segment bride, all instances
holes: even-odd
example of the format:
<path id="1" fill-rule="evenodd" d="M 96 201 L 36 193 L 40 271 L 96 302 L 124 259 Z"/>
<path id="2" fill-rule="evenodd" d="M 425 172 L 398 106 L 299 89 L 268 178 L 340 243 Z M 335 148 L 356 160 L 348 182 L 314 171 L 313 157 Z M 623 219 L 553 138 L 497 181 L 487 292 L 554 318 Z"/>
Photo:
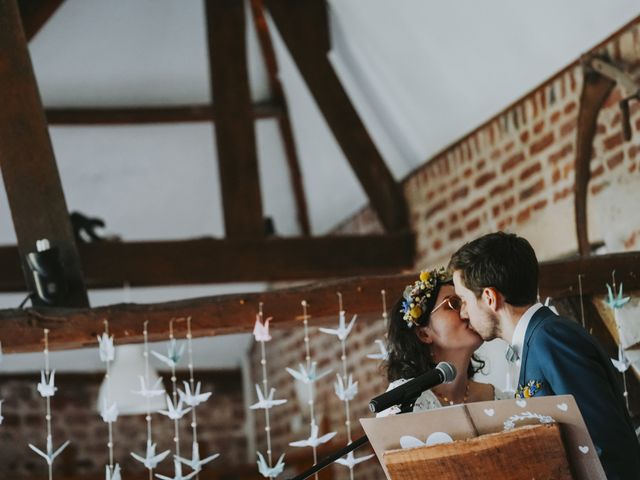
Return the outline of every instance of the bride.
<path id="1" fill-rule="evenodd" d="M 484 367 L 484 362 L 473 354 L 483 341 L 470 325 L 468 320 L 460 318 L 461 299 L 456 296 L 451 278 L 444 268 L 422 272 L 418 280 L 406 287 L 402 297 L 392 309 L 388 330 L 388 356 L 385 367 L 390 384 L 387 391 L 435 368 L 438 363 L 444 361 L 454 365 L 458 374 L 453 382 L 439 385 L 422 393 L 415 403 L 413 411 L 427 410 L 455 404 L 510 398 L 489 384 L 472 381 L 473 375 Z M 400 406 L 394 406 L 377 414 L 383 416 L 400 413 Z"/>

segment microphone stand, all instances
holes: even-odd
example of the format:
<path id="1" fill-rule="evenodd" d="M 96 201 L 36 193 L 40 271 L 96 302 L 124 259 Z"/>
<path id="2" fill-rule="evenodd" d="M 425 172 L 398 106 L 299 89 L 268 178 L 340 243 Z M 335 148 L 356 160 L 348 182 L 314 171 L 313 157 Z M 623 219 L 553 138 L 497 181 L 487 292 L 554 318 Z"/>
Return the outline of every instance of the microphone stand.
<path id="1" fill-rule="evenodd" d="M 370 441 L 367 436 L 363 435 L 343 448 L 326 457 L 304 472 L 287 480 L 302 480 L 306 479 L 334 462 L 338 459 L 352 451 L 364 445 Z M 411 412 L 418 397 L 416 397 L 406 402 L 401 405 L 400 414 Z"/>

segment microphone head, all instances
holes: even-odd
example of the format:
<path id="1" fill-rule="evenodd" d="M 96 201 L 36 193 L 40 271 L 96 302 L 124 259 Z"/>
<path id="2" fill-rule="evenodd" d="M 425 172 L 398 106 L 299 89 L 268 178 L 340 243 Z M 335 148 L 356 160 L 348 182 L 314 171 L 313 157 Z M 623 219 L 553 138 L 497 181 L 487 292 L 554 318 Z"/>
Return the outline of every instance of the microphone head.
<path id="1" fill-rule="evenodd" d="M 444 378 L 443 383 L 448 383 L 452 382 L 455 378 L 457 373 L 454 365 L 448 362 L 440 362 L 435 368 L 441 372 Z"/>

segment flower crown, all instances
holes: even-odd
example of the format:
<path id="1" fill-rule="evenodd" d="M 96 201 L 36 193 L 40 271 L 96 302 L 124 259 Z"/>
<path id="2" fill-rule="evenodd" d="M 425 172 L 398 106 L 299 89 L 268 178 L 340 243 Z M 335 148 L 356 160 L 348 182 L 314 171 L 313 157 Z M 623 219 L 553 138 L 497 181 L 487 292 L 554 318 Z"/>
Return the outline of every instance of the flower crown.
<path id="1" fill-rule="evenodd" d="M 413 284 L 406 287 L 403 293 L 403 301 L 400 311 L 404 314 L 403 319 L 407 324 L 408 328 L 414 325 L 418 325 L 418 320 L 424 312 L 424 307 L 431 298 L 438 285 L 443 282 L 449 279 L 449 275 L 447 271 L 444 267 L 440 268 L 421 272 L 418 279 Z"/>

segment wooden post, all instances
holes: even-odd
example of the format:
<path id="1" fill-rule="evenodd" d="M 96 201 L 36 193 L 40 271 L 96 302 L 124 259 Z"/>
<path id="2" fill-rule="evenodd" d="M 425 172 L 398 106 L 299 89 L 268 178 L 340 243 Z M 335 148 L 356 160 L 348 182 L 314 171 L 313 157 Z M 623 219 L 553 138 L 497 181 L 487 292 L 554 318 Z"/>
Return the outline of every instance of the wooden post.
<path id="1" fill-rule="evenodd" d="M 59 249 L 61 264 L 67 284 L 68 292 L 61 305 L 72 307 L 88 307 L 88 301 L 79 258 L 41 102 L 15 0 L 0 0 L 0 111 L 0 163 L 18 242 L 18 249 L 27 289 L 34 292 L 34 281 L 26 261 L 27 254 L 36 250 L 36 241 L 46 237 L 52 246 Z M 43 304 L 38 299 L 34 299 L 34 304 Z"/>

